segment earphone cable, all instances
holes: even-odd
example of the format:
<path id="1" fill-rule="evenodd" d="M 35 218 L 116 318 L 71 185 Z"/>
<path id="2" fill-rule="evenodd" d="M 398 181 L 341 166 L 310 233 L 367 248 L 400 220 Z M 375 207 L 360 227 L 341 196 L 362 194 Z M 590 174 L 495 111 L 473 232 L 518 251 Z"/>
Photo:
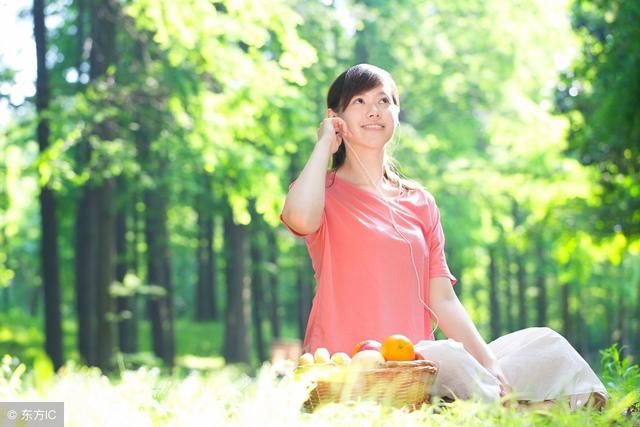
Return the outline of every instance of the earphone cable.
<path id="1" fill-rule="evenodd" d="M 393 227 L 400 237 L 408 244 L 412 263 L 418 288 L 418 298 L 421 303 L 429 312 L 433 317 L 435 324 L 435 328 L 432 327 L 432 334 L 435 340 L 435 333 L 439 326 L 439 319 L 435 312 L 427 305 L 423 298 L 422 284 L 415 261 L 412 244 L 399 229 L 399 228 L 394 217 L 393 210 L 389 202 L 385 197 L 382 191 L 371 177 L 357 154 L 351 145 L 343 138 L 346 147 L 353 153 L 355 158 L 383 202 L 387 206 Z M 402 184 L 399 182 L 399 191 L 402 192 Z"/>

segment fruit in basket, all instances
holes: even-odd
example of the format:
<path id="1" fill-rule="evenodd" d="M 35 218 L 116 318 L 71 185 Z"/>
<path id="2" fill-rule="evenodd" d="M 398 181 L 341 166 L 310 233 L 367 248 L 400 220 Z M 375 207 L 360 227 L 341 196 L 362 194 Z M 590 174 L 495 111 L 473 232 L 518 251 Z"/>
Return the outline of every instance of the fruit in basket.
<path id="1" fill-rule="evenodd" d="M 314 356 L 310 353 L 303 353 L 305 354 L 301 355 L 298 361 L 298 366 L 303 366 L 312 365 L 314 362 Z"/>
<path id="2" fill-rule="evenodd" d="M 415 354 L 415 360 L 426 360 L 425 358 L 422 354 L 422 353 L 416 351 Z"/>
<path id="3" fill-rule="evenodd" d="M 366 350 L 362 350 L 356 353 L 351 360 L 351 366 L 353 366 L 362 369 L 369 369 L 384 365 L 385 361 L 382 355 L 379 351 L 375 350 L 368 349 Z"/>
<path id="4" fill-rule="evenodd" d="M 380 352 L 386 361 L 410 361 L 415 360 L 415 353 L 413 344 L 411 340 L 405 336 L 400 334 L 395 334 L 385 338 L 381 346 Z"/>
<path id="5" fill-rule="evenodd" d="M 358 343 L 353 349 L 351 353 L 351 357 L 354 357 L 356 353 L 366 350 L 371 350 L 380 351 L 381 345 L 381 343 L 375 340 L 365 340 Z"/>
<path id="6" fill-rule="evenodd" d="M 338 353 L 334 353 L 331 357 L 331 361 L 337 365 L 341 365 L 342 366 L 350 364 L 351 360 L 350 356 L 343 352 L 336 352 Z"/>
<path id="7" fill-rule="evenodd" d="M 329 363 L 331 359 L 331 357 L 329 351 L 325 348 L 320 347 L 316 349 L 313 356 L 315 363 Z"/>

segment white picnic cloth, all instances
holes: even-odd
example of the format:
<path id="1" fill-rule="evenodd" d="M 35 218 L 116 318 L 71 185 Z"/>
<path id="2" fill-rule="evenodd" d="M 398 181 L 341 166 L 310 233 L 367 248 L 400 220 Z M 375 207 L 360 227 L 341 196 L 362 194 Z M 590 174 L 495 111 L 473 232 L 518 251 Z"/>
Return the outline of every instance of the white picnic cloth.
<path id="1" fill-rule="evenodd" d="M 592 392 L 601 392 L 608 396 L 605 387 L 587 363 L 565 338 L 550 328 L 536 327 L 521 330 L 502 336 L 489 344 L 513 390 L 516 399 L 534 402 L 556 399 L 568 399 L 570 407 L 574 409 L 584 405 Z M 499 400 L 499 387 L 497 379 L 472 356 L 466 351 L 461 343 L 450 339 L 433 341 L 425 340 L 417 343 L 414 348 L 426 359 L 434 361 L 438 366 L 438 373 L 431 392 L 434 395 L 465 399 L 475 397 L 487 401 Z"/>

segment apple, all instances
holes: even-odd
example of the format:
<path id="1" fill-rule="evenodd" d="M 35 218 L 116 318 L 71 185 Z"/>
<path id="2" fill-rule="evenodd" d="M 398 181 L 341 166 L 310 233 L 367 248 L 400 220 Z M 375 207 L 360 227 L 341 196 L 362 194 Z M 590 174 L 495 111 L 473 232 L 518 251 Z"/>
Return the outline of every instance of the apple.
<path id="1" fill-rule="evenodd" d="M 302 366 L 313 365 L 313 354 L 309 353 L 304 353 L 298 360 L 298 366 Z"/>
<path id="2" fill-rule="evenodd" d="M 338 353 L 334 353 L 331 357 L 331 361 L 337 365 L 348 365 L 351 361 L 351 357 L 345 353 L 343 352 L 336 352 Z"/>
<path id="3" fill-rule="evenodd" d="M 384 365 L 385 361 L 381 353 L 376 350 L 366 349 L 358 352 L 354 355 L 351 361 L 351 365 L 357 368 L 364 369 L 369 369 L 378 367 Z"/>
<path id="4" fill-rule="evenodd" d="M 415 354 L 415 359 L 413 360 L 425 360 L 425 358 L 421 353 L 416 351 Z"/>
<path id="5" fill-rule="evenodd" d="M 381 348 L 381 343 L 375 340 L 365 340 L 358 343 L 354 348 L 351 353 L 352 358 L 355 354 L 364 350 L 374 350 L 379 352 Z"/>
<path id="6" fill-rule="evenodd" d="M 329 363 L 329 362 L 331 358 L 329 351 L 325 348 L 320 347 L 315 350 L 313 357 L 315 362 L 318 363 Z"/>
<path id="7" fill-rule="evenodd" d="M 310 353 L 303 353 L 298 360 L 298 366 L 303 366 L 312 365 L 314 362 L 314 356 Z"/>

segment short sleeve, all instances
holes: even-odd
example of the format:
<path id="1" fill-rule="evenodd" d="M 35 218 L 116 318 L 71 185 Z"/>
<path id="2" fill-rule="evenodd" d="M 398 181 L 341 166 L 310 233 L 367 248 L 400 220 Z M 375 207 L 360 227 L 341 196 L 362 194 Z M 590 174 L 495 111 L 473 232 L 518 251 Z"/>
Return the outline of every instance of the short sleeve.
<path id="1" fill-rule="evenodd" d="M 427 237 L 429 250 L 429 275 L 431 278 L 438 277 L 448 277 L 453 285 L 458 281 L 451 273 L 447 264 L 444 250 L 445 244 L 445 238 L 444 233 L 440 219 L 440 215 L 439 210 L 433 198 L 429 196 L 430 202 L 428 205 L 431 222 L 431 226 L 429 234 Z"/>
<path id="2" fill-rule="evenodd" d="M 298 237 L 305 237 L 305 235 L 299 233 L 286 223 L 281 212 L 279 216 L 280 220 L 287 228 L 291 233 Z"/>

